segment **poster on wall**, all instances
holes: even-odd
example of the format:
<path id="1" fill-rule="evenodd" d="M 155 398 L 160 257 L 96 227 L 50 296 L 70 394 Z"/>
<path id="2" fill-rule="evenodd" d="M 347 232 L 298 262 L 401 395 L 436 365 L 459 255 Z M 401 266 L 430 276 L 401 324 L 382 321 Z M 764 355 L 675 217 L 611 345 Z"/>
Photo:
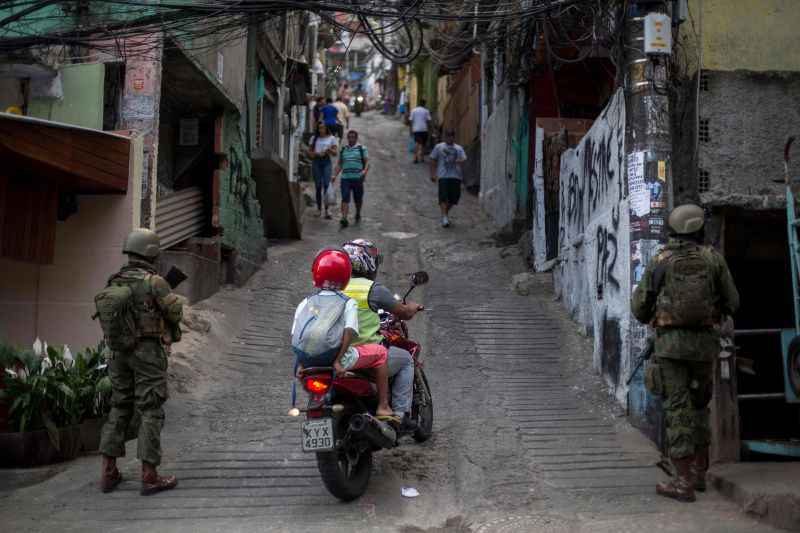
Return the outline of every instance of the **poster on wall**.
<path id="1" fill-rule="evenodd" d="M 645 216 L 650 213 L 651 192 L 645 180 L 645 152 L 634 152 L 628 155 L 627 164 L 630 205 L 631 212 L 634 216 L 639 217 Z"/>

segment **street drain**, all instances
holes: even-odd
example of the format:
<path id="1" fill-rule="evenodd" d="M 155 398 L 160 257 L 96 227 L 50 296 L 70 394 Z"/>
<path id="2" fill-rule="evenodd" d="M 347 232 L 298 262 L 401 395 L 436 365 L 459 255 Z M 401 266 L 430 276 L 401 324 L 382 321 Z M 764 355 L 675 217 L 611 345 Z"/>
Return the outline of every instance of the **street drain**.
<path id="1" fill-rule="evenodd" d="M 568 533 L 574 530 L 574 525 L 567 521 L 561 518 L 547 515 L 538 515 L 530 514 L 528 515 L 516 515 L 495 519 L 479 525 L 474 529 L 475 533 Z"/>

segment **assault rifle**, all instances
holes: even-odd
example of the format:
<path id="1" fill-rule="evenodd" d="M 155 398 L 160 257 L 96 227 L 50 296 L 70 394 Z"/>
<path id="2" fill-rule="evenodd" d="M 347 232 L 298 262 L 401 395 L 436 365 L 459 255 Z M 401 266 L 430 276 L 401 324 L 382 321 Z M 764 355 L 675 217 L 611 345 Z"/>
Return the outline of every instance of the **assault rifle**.
<path id="1" fill-rule="evenodd" d="M 644 362 L 650 359 L 653 353 L 654 349 L 654 337 L 649 337 L 647 341 L 644 349 L 638 358 L 636 363 L 626 382 L 626 386 L 630 385 L 631 382 L 638 371 L 642 366 Z"/>

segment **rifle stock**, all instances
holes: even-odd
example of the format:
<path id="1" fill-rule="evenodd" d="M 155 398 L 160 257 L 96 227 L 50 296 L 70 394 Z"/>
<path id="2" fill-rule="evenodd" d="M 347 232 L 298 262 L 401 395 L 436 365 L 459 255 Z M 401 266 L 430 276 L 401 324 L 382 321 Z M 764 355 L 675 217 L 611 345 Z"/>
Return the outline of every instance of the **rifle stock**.
<path id="1" fill-rule="evenodd" d="M 644 349 L 638 358 L 637 362 L 626 381 L 626 386 L 630 385 L 630 384 L 634 377 L 645 361 L 650 359 L 654 350 L 654 337 L 649 337 L 647 341 Z"/>

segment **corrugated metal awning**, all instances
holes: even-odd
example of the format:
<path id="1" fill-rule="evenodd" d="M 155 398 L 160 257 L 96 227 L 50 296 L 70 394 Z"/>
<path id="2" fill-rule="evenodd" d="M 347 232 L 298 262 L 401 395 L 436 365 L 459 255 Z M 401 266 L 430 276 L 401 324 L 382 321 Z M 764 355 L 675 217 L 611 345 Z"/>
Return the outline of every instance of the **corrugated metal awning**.
<path id="1" fill-rule="evenodd" d="M 160 238 L 162 249 L 166 249 L 187 239 L 201 234 L 206 227 L 207 223 L 204 206 L 204 199 L 202 190 L 197 187 L 190 187 L 158 199 L 156 213 L 156 231 Z"/>
<path id="2" fill-rule="evenodd" d="M 132 154 L 131 137 L 119 134 L 30 117 L 0 112 L 0 150 L 3 154 L 5 168 L 18 167 L 33 175 L 58 183 L 60 189 L 80 193 L 123 193 L 127 192 Z"/>

